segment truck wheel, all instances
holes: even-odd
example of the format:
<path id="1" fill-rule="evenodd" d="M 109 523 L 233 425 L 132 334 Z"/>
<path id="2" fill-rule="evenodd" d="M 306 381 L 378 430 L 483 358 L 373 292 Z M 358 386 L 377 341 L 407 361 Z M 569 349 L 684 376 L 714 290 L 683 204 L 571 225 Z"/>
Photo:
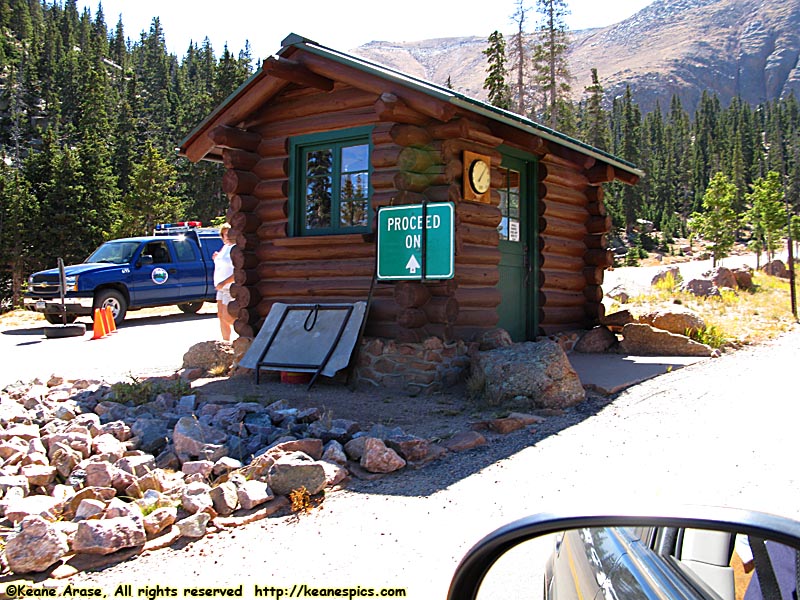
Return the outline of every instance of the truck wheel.
<path id="1" fill-rule="evenodd" d="M 94 309 L 104 309 L 109 306 L 116 326 L 120 326 L 124 320 L 127 309 L 127 303 L 123 295 L 118 291 L 109 289 L 100 291 L 95 298 Z"/>
<path id="2" fill-rule="evenodd" d="M 49 324 L 54 325 L 61 325 L 65 322 L 67 324 L 73 323 L 77 317 L 74 315 L 66 314 L 66 321 L 63 320 L 62 315 L 53 314 L 44 314 L 45 319 Z"/>
<path id="3" fill-rule="evenodd" d="M 204 303 L 203 301 L 197 301 L 193 302 L 182 303 L 177 305 L 179 309 L 183 312 L 187 314 L 196 314 L 202 307 Z"/>

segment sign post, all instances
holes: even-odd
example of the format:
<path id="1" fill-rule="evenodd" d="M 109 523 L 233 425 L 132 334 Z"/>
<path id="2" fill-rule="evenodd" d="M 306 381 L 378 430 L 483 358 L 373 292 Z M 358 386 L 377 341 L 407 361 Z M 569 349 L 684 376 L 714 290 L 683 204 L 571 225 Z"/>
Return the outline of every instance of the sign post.
<path id="1" fill-rule="evenodd" d="M 413 280 L 450 279 L 454 277 L 454 206 L 452 202 L 382 207 L 378 213 L 377 246 L 377 280 Z"/>

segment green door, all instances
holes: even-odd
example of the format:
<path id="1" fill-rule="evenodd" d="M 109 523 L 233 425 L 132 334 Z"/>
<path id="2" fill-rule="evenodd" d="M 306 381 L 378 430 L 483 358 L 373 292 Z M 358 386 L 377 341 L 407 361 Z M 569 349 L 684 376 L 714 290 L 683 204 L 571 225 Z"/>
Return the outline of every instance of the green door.
<path id="1" fill-rule="evenodd" d="M 503 183 L 500 190 L 502 221 L 498 228 L 500 240 L 499 247 L 501 255 L 498 286 L 501 296 L 501 303 L 498 308 L 499 320 L 498 326 L 507 330 L 514 341 L 523 341 L 535 338 L 538 327 L 535 303 L 536 271 L 530 266 L 536 264 L 537 245 L 530 242 L 536 239 L 533 227 L 535 221 L 535 161 L 518 156 L 504 155 L 501 167 Z"/>

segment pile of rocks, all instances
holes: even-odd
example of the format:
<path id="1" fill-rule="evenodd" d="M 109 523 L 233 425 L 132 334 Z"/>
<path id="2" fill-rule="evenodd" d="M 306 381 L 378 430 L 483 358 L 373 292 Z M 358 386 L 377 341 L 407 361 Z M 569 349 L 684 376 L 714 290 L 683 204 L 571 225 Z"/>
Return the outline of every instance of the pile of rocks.
<path id="1" fill-rule="evenodd" d="M 257 402 L 242 402 L 233 397 L 160 394 L 145 403 L 119 402 L 112 384 L 86 380 L 67 382 L 55 377 L 47 383 L 18 384 L 0 391 L 0 513 L 12 530 L 5 540 L 4 565 L 14 573 L 39 572 L 76 555 L 106 555 L 125 548 L 169 545 L 181 537 L 199 538 L 209 530 L 237 524 L 236 519 L 251 520 L 269 515 L 289 505 L 289 498 L 300 489 L 312 496 L 354 474 L 367 477 L 421 465 L 442 456 L 448 449 L 394 428 L 377 425 L 365 432 L 356 421 L 329 418 L 319 409 L 298 410 L 281 401 L 265 406 Z M 485 442 L 471 432 L 469 447 Z M 463 450 L 464 439 L 454 440 L 451 450 Z"/>

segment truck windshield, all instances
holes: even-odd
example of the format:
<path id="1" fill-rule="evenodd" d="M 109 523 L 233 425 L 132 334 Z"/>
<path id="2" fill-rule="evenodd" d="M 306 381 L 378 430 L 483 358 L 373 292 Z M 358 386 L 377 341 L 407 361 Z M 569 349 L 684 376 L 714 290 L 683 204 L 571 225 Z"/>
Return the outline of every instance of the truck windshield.
<path id="1" fill-rule="evenodd" d="M 130 263 L 134 254 L 139 246 L 139 242 L 107 242 L 102 245 L 83 262 L 89 263 L 101 263 L 103 262 L 117 264 L 126 264 Z"/>

